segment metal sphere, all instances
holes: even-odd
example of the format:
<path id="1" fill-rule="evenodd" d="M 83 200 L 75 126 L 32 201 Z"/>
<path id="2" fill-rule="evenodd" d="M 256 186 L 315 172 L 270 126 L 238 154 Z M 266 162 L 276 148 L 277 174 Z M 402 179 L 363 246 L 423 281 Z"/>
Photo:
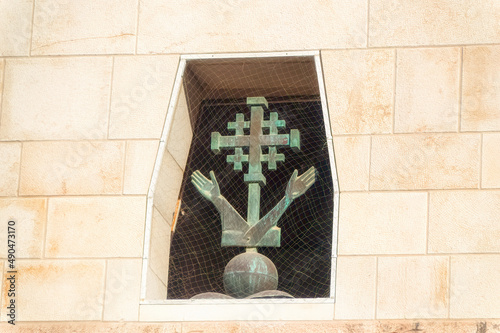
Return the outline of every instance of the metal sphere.
<path id="1" fill-rule="evenodd" d="M 190 298 L 193 299 L 232 299 L 234 298 L 221 293 L 213 292 L 207 292 L 199 294 L 198 294 Z"/>
<path id="2" fill-rule="evenodd" d="M 231 260 L 226 266 L 224 273 L 223 279 L 225 290 L 227 294 L 236 298 L 244 298 L 253 294 L 267 290 L 276 290 L 278 283 L 278 274 L 275 266 L 270 259 L 263 255 L 255 252 L 247 252 L 238 255 Z"/>

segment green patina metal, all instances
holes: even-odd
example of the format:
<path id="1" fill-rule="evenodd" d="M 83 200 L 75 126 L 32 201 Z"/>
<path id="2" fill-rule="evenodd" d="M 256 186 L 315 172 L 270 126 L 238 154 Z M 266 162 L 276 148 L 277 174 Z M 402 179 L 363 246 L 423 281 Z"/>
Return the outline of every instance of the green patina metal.
<path id="1" fill-rule="evenodd" d="M 261 247 L 280 247 L 281 230 L 275 225 L 284 212 L 296 198 L 305 193 L 315 180 L 315 170 L 313 166 L 299 177 L 296 169 L 288 184 L 285 195 L 277 205 L 260 219 L 260 188 L 266 185 L 266 179 L 262 172 L 262 164 L 267 163 L 268 170 L 276 170 L 278 162 L 284 162 L 285 158 L 284 154 L 278 153 L 278 148 L 289 147 L 296 151 L 300 151 L 300 134 L 298 130 L 292 129 L 289 134 L 279 134 L 279 129 L 284 129 L 286 125 L 284 120 L 278 120 L 278 112 L 270 112 L 267 120 L 264 119 L 264 113 L 268 108 L 268 103 L 264 97 L 248 97 L 247 104 L 250 108 L 251 114 L 250 121 L 246 121 L 243 114 L 238 113 L 234 122 L 228 122 L 228 129 L 236 131 L 234 136 L 223 136 L 218 132 L 213 132 L 211 136 L 211 148 L 217 155 L 224 149 L 234 149 L 234 154 L 227 156 L 227 162 L 233 164 L 234 171 L 242 171 L 244 163 L 248 163 L 248 173 L 244 174 L 244 180 L 248 185 L 248 206 L 246 222 L 221 194 L 214 173 L 210 173 L 210 181 L 197 170 L 192 174 L 192 182 L 201 194 L 215 205 L 221 215 L 222 229 L 222 246 L 245 246 L 249 252 L 252 248 Z M 261 153 L 263 146 L 268 148 L 268 154 Z M 249 135 L 245 135 L 245 129 L 249 129 Z M 244 154 L 244 148 L 248 148 L 248 154 Z M 264 134 L 264 130 L 268 130 L 269 134 Z"/>

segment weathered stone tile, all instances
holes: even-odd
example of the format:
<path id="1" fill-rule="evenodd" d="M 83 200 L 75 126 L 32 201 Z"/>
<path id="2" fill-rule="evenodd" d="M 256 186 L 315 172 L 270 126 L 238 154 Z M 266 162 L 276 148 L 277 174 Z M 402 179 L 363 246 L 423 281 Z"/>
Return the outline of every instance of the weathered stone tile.
<path id="1" fill-rule="evenodd" d="M 287 1 L 287 10 L 283 10 L 283 2 L 278 0 L 244 3 L 231 1 L 221 2 L 199 2 L 192 0 L 182 3 L 153 0 L 141 0 L 140 7 L 138 42 L 138 53 L 165 53 L 263 51 L 337 48 L 366 46 L 367 1 L 363 0 L 352 1 L 348 3 L 340 2 L 333 3 L 316 0 L 304 2 L 299 0 Z M 283 36 L 293 36 L 293 38 L 283 38 Z"/>
<path id="2" fill-rule="evenodd" d="M 18 270 L 16 285 L 22 287 L 16 295 L 16 321 L 27 321 L 101 320 L 104 292 L 105 265 L 103 260 L 33 260 L 31 261 L 17 261 L 17 272 Z M 2 307 L 2 321 L 5 321 L 5 308 Z M 4 283 L 4 294 L 6 288 Z"/>
<path id="3" fill-rule="evenodd" d="M 498 221 L 500 214 L 500 191 L 440 191 L 430 193 L 429 224 L 429 252 L 442 253 L 463 253 L 500 252 L 500 225 Z"/>
<path id="4" fill-rule="evenodd" d="M 107 138 L 109 90 L 112 58 L 100 57 L 66 57 L 64 58 L 32 58 L 10 59 L 6 61 L 4 91 L 0 129 L 0 140 L 15 140 L 102 139 Z"/>
<path id="5" fill-rule="evenodd" d="M 154 204 L 165 220 L 170 224 L 173 218 L 183 177 L 183 171 L 169 153 L 165 151 L 158 177 L 154 194 Z"/>
<path id="6" fill-rule="evenodd" d="M 184 92 L 184 88 L 181 88 L 172 126 L 168 140 L 167 149 L 179 165 L 184 169 L 187 161 L 193 135 L 186 97 Z"/>
<path id="7" fill-rule="evenodd" d="M 497 280 L 500 275 L 500 255 L 476 255 L 472 256 L 452 256 L 451 261 L 450 318 L 500 318 L 500 285 Z M 500 324 L 497 328 L 500 332 Z"/>
<path id="8" fill-rule="evenodd" d="M 50 195 L 83 194 L 117 194 L 122 192 L 124 154 L 125 154 L 125 143 L 118 141 L 75 141 L 73 142 L 27 142 L 23 144 L 20 186 L 20 195 L 33 195 L 46 194 Z"/>
<path id="9" fill-rule="evenodd" d="M 341 191 L 345 191 L 368 190 L 370 154 L 370 138 L 367 136 L 359 136 L 355 137 L 334 137 L 333 141 L 334 145 L 335 159 L 339 181 Z"/>
<path id="10" fill-rule="evenodd" d="M 21 155 L 21 143 L 8 142 L 10 143 L 0 143 L 0 154 L 1 158 L 0 169 L 0 196 L 16 196 L 17 194 L 19 178 L 19 170 Z"/>
<path id="11" fill-rule="evenodd" d="M 500 15 L 500 6 L 496 0 L 486 0 L 482 1 L 466 0 L 462 1 L 452 0 L 445 0 L 437 2 L 402 0 L 387 1 L 381 0 L 372 0 L 370 4 L 369 33 L 369 46 L 394 46 L 427 45 L 469 44 L 492 43 L 500 43 L 500 27 L 497 22 Z"/>
<path id="12" fill-rule="evenodd" d="M 0 216 L 2 217 L 5 229 L 0 235 L 0 244 L 5 244 L 0 249 L 0 258 L 7 258 L 8 255 L 7 250 L 8 239 L 15 241 L 16 258 L 40 258 L 42 253 L 42 245 L 46 221 L 46 199 L 38 198 L 18 198 L 14 199 L 0 199 Z M 11 220 L 15 221 L 15 238 L 7 238 L 7 221 Z"/>
<path id="13" fill-rule="evenodd" d="M 425 253 L 426 241 L 427 207 L 427 193 L 393 192 L 391 193 L 341 193 L 339 217 L 339 255 L 364 254 L 370 255 L 375 254 L 412 254 Z"/>
<path id="14" fill-rule="evenodd" d="M 483 188 L 500 188 L 500 133 L 493 134 L 483 134 L 482 161 L 482 177 L 481 184 Z"/>
<path id="15" fill-rule="evenodd" d="M 168 222 L 164 219 L 156 208 L 153 208 L 153 214 L 151 230 L 151 237 L 149 259 L 149 265 L 151 268 L 164 284 L 167 285 L 167 278 L 169 266 L 169 256 L 170 248 L 171 228 Z"/>
<path id="16" fill-rule="evenodd" d="M 335 319 L 374 319 L 376 291 L 376 257 L 347 257 L 339 256 L 337 259 L 336 291 Z"/>
<path id="17" fill-rule="evenodd" d="M 345 321 L 332 320 L 328 321 L 292 321 L 270 322 L 241 322 L 241 333 L 302 333 L 306 332 L 311 333 L 329 333 L 333 332 L 338 333 L 372 333 L 379 332 L 377 329 L 377 322 L 373 321 Z"/>
<path id="18" fill-rule="evenodd" d="M 0 27 L 0 56 L 25 56 L 29 55 L 30 42 L 32 25 L 31 23 L 33 3 L 33 0 L 12 1 L 8 0 L 0 0 Z"/>
<path id="19" fill-rule="evenodd" d="M 199 332 L 208 333 L 240 333 L 240 322 L 215 322 L 211 323 L 203 322 L 197 323 L 199 322 L 182 322 L 182 333 L 195 333 Z"/>
<path id="20" fill-rule="evenodd" d="M 179 56 L 175 55 L 149 57 L 145 56 L 116 57 L 114 65 L 112 95 L 109 134 L 110 138 L 152 138 L 159 139 L 163 128 L 166 114 L 168 107 L 178 65 Z"/>
<path id="21" fill-rule="evenodd" d="M 435 134 L 431 135 L 414 135 L 376 136 L 372 137 L 370 190 L 436 189 L 471 188 L 477 188 L 479 184 L 479 164 L 480 136 L 475 134 Z"/>
<path id="22" fill-rule="evenodd" d="M 142 257 L 142 251 L 146 202 L 145 197 L 84 197 L 50 198 L 48 208 L 48 219 L 45 252 L 45 257 Z"/>
<path id="23" fill-rule="evenodd" d="M 123 193 L 127 194 L 147 194 L 149 187 L 158 149 L 159 140 L 148 140 L 146 141 L 128 141 L 127 146 L 125 162 L 124 187 Z"/>
<path id="24" fill-rule="evenodd" d="M 394 86 L 394 50 L 351 50 L 349 51 L 322 51 L 322 58 L 323 68 L 328 99 L 331 124 L 333 134 L 387 133 L 392 131 L 393 94 Z"/>
<path id="25" fill-rule="evenodd" d="M 141 280 L 142 259 L 114 259 L 108 260 L 107 265 L 105 296 L 103 320 L 108 321 L 138 321 L 139 315 L 139 304 Z"/>
<path id="26" fill-rule="evenodd" d="M 461 130 L 466 131 L 481 131 L 500 130 L 500 46 L 474 46 L 464 48 L 463 70 L 461 126 Z"/>
<path id="27" fill-rule="evenodd" d="M 89 6 L 88 2 L 70 1 L 36 0 L 35 6 L 32 48 L 32 54 L 39 55 L 80 54 L 104 54 L 133 53 L 135 49 L 136 33 L 137 0 L 111 0 L 93 3 Z"/>
<path id="28" fill-rule="evenodd" d="M 436 132 L 457 131 L 458 124 L 460 64 L 461 48 L 448 48 L 401 49 L 397 51 L 397 68 L 395 114 L 395 132 Z"/>
<path id="29" fill-rule="evenodd" d="M 446 318 L 449 304 L 448 293 L 448 276 L 449 272 L 448 257 L 434 256 L 414 256 L 410 257 L 379 257 L 378 262 L 377 319 L 418 318 Z"/>
<path id="30" fill-rule="evenodd" d="M 117 332 L 124 333 L 180 333 L 182 325 L 181 323 L 154 323 L 132 322 L 52 322 L 47 323 L 39 322 L 34 323 L 26 322 L 17 322 L 15 326 L 9 325 L 5 323 L 0 323 L 0 330 L 4 333 L 62 333 L 84 333 L 88 332 L 97 333 L 113 333 Z"/>
<path id="31" fill-rule="evenodd" d="M 167 296 L 167 287 L 158 277 L 152 270 L 151 267 L 148 267 L 147 275 L 146 290 L 146 300 L 165 300 Z"/>

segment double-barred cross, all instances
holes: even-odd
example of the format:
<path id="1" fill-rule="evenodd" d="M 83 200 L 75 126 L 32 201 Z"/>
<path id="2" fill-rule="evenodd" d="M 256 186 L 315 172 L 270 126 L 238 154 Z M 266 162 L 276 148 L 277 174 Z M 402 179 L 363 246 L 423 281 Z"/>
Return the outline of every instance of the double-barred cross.
<path id="1" fill-rule="evenodd" d="M 244 181 L 249 185 L 249 195 L 248 216 L 247 221 L 251 225 L 257 222 L 260 216 L 260 187 L 266 185 L 266 180 L 262 172 L 262 163 L 267 163 L 268 169 L 275 170 L 277 166 L 277 162 L 283 162 L 285 158 L 284 154 L 277 153 L 277 147 L 289 146 L 296 151 L 300 150 L 300 135 L 298 130 L 292 129 L 289 134 L 279 134 L 278 130 L 285 127 L 285 120 L 279 120 L 277 112 L 270 112 L 269 120 L 264 120 L 264 107 L 268 110 L 268 101 L 263 97 L 249 97 L 246 104 L 250 107 L 251 117 L 250 121 L 245 121 L 244 115 L 240 113 L 236 115 L 236 121 L 228 123 L 228 129 L 236 131 L 234 136 L 221 136 L 219 132 L 213 132 L 211 139 L 211 148 L 216 154 L 220 153 L 222 149 L 234 149 L 234 155 L 227 155 L 227 162 L 233 164 L 235 170 L 240 171 L 242 170 L 243 163 L 248 163 L 248 173 L 244 175 Z M 262 146 L 268 146 L 268 151 L 267 155 L 262 153 Z M 250 132 L 249 136 L 244 134 L 244 129 L 249 129 Z M 248 147 L 248 154 L 244 154 L 243 148 Z M 268 129 L 270 134 L 264 134 L 263 129 Z"/>

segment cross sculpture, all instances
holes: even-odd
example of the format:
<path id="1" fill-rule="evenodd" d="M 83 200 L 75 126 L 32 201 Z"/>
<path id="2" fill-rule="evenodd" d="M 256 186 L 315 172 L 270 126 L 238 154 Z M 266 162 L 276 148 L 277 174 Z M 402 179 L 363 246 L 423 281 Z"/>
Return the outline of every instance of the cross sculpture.
<path id="1" fill-rule="evenodd" d="M 192 183 L 203 196 L 214 204 L 220 213 L 222 226 L 222 246 L 241 246 L 246 247 L 248 251 L 256 251 L 257 247 L 280 247 L 281 230 L 276 225 L 279 219 L 292 202 L 295 199 L 307 191 L 315 181 L 316 169 L 312 167 L 298 177 L 298 170 L 294 171 L 288 183 L 284 196 L 278 204 L 262 218 L 260 218 L 260 188 L 266 184 L 266 180 L 262 172 L 262 163 L 267 163 L 268 170 L 276 170 L 278 162 L 283 162 L 285 158 L 284 154 L 277 154 L 277 147 L 290 146 L 295 151 L 300 150 L 300 135 L 298 129 L 292 129 L 289 134 L 278 134 L 278 129 L 285 128 L 285 120 L 279 120 L 277 112 L 270 112 L 269 120 L 264 120 L 264 107 L 268 110 L 268 103 L 264 97 L 249 97 L 246 104 L 250 106 L 251 114 L 250 121 L 244 121 L 244 115 L 240 113 L 236 114 L 236 122 L 228 122 L 228 129 L 236 131 L 234 136 L 221 136 L 219 132 L 212 132 L 211 139 L 211 149 L 218 155 L 222 149 L 234 149 L 234 155 L 227 155 L 227 162 L 233 164 L 234 170 L 242 171 L 243 163 L 248 163 L 248 173 L 244 174 L 244 180 L 248 185 L 248 201 L 247 222 L 221 194 L 213 171 L 210 172 L 210 181 L 198 170 L 193 173 L 191 177 Z M 268 146 L 268 154 L 262 154 L 262 146 Z M 248 155 L 243 153 L 243 147 L 248 147 Z M 244 129 L 249 129 L 250 135 L 244 135 Z M 263 134 L 263 129 L 268 129 L 270 134 Z"/>

